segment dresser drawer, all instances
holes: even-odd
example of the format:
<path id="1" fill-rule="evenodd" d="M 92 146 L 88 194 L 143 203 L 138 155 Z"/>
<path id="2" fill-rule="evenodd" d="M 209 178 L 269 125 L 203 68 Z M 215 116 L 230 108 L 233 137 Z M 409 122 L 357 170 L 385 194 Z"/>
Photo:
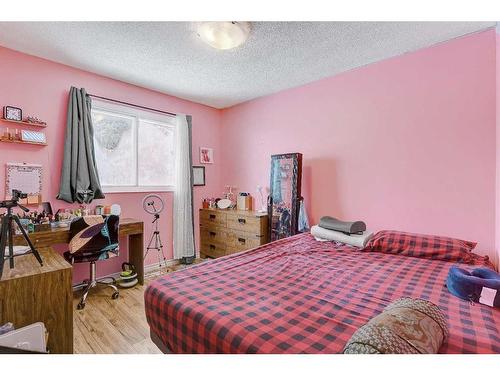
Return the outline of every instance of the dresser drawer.
<path id="1" fill-rule="evenodd" d="M 230 247 L 239 251 L 245 250 L 257 247 L 261 244 L 261 238 L 257 237 L 255 234 L 251 234 L 246 232 L 238 231 L 232 230 L 234 231 L 229 232 L 227 238 L 227 243 L 228 247 Z"/>
<path id="2" fill-rule="evenodd" d="M 220 227 L 213 225 L 204 226 L 202 223 L 200 226 L 200 235 L 202 243 L 208 243 L 225 244 L 227 241 L 227 231 Z"/>
<path id="3" fill-rule="evenodd" d="M 215 224 L 221 226 L 226 226 L 227 216 L 226 212 L 224 212 L 213 210 L 201 210 L 200 213 L 200 223 L 205 224 L 211 224 L 209 223 Z"/>
<path id="4" fill-rule="evenodd" d="M 218 244 L 212 243 L 203 242 L 201 245 L 201 254 L 208 257 L 212 258 L 216 258 L 221 257 L 226 255 L 226 247 L 227 246 Z"/>
<path id="5" fill-rule="evenodd" d="M 235 213 L 227 214 L 227 227 L 233 229 L 241 231 L 249 232 L 257 234 L 261 234 L 261 220 L 259 217 L 251 216 L 239 215 Z"/>
<path id="6" fill-rule="evenodd" d="M 238 253 L 242 251 L 247 250 L 248 249 L 242 249 L 228 246 L 226 250 L 226 255 L 228 255 Z"/>

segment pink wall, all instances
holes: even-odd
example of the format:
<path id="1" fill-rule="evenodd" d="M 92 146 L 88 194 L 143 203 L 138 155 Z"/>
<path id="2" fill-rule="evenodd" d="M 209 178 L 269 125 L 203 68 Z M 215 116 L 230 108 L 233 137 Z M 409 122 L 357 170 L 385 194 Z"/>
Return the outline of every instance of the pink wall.
<path id="1" fill-rule="evenodd" d="M 363 219 L 373 231 L 386 228 L 446 235 L 478 241 L 478 253 L 495 255 L 495 32 L 490 30 L 376 63 L 316 82 L 232 107 L 222 112 L 222 130 L 224 135 L 222 183 L 238 186 L 240 190 L 254 192 L 257 184 L 269 186 L 270 154 L 300 152 L 304 154 L 303 193 L 311 222 L 316 223 L 322 215 L 332 215 L 346 220 Z"/>
<path id="2" fill-rule="evenodd" d="M 479 241 L 478 252 L 495 257 L 495 206 L 500 220 L 500 195 L 496 198 L 495 181 L 496 157 L 500 166 L 500 151 L 496 156 L 496 145 L 500 146 L 500 121 L 496 126 L 495 91 L 500 89 L 500 78 L 496 81 L 495 45 L 499 56 L 500 37 L 490 30 L 370 65 L 300 87 L 255 100 L 221 111 L 201 105 L 0 47 L 0 71 L 2 75 L 0 106 L 11 104 L 48 122 L 47 135 L 49 146 L 45 147 L 0 143 L 0 165 L 9 162 L 41 163 L 44 167 L 44 197 L 52 201 L 55 209 L 66 205 L 55 199 L 59 184 L 68 90 L 70 86 L 84 87 L 92 93 L 174 112 L 193 114 L 193 156 L 197 161 L 199 145 L 215 148 L 217 164 L 207 165 L 207 186 L 195 188 L 195 216 L 202 197 L 219 195 L 224 185 L 229 184 L 256 195 L 255 185 L 269 186 L 270 154 L 301 151 L 304 155 L 303 192 L 311 222 L 316 223 L 320 216 L 328 214 L 345 219 L 364 219 L 372 230 L 387 228 L 441 234 Z M 141 208 L 142 193 L 108 194 L 104 204 L 119 202 L 125 216 L 146 220 L 146 235 L 152 228 Z M 167 202 L 167 214 L 162 217 L 162 235 L 167 245 L 168 258 L 172 256 L 172 193 L 162 193 Z M 100 275 L 115 272 L 126 258 L 126 250 L 120 257 L 99 264 Z M 75 282 L 87 274 L 86 265 L 76 265 Z M 146 263 L 156 262 L 156 256 L 152 253 Z M 0 167 L 0 181 L 4 181 L 4 167 Z M 500 230 L 496 247 L 500 253 Z M 0 186 L 0 198 L 4 195 L 3 182 Z"/>
<path id="3" fill-rule="evenodd" d="M 499 267 L 500 270 L 500 28 L 497 26 L 496 33 L 496 188 L 496 236 L 497 264 Z"/>
<path id="4" fill-rule="evenodd" d="M 34 115 L 49 123 L 46 132 L 48 147 L 0 143 L 0 199 L 4 198 L 5 162 L 16 162 L 39 163 L 44 166 L 43 189 L 44 200 L 51 200 L 54 209 L 66 206 L 64 202 L 54 199 L 58 192 L 63 149 L 68 94 L 70 86 L 83 87 L 90 93 L 172 112 L 191 114 L 193 118 L 193 159 L 198 161 L 198 147 L 203 146 L 213 147 L 215 153 L 219 152 L 220 118 L 220 111 L 215 109 L 135 86 L 94 74 L 0 47 L 0 73 L 2 78 L 0 88 L 0 107 L 7 105 L 14 105 L 22 108 L 25 115 Z M 145 240 L 149 240 L 149 235 L 151 228 L 149 215 L 143 213 L 141 202 L 145 193 L 122 193 L 118 194 L 108 194 L 105 200 L 96 201 L 103 204 L 120 203 L 124 217 L 131 217 L 145 220 Z M 220 172 L 221 164 L 206 165 L 207 187 L 196 187 L 194 196 L 196 221 L 201 199 L 206 196 L 213 196 L 221 192 Z M 161 234 L 165 245 L 168 258 L 172 258 L 172 193 L 161 193 L 167 203 L 167 212 L 162 218 Z M 98 264 L 99 275 L 103 275 L 118 271 L 121 264 L 127 257 L 126 244 L 123 240 L 121 256 Z M 84 264 L 75 265 L 74 278 L 75 283 L 88 275 L 88 266 Z M 157 261 L 156 254 L 151 254 L 145 262 L 149 264 Z"/>

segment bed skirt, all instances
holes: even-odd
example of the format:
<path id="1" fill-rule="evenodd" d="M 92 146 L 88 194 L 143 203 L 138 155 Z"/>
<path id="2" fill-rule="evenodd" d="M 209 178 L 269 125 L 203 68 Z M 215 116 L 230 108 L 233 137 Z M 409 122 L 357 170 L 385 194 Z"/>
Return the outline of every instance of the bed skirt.
<path id="1" fill-rule="evenodd" d="M 167 354 L 172 354 L 171 350 L 167 347 L 155 333 L 151 330 L 150 331 L 150 337 L 154 344 L 159 348 L 162 353 Z"/>

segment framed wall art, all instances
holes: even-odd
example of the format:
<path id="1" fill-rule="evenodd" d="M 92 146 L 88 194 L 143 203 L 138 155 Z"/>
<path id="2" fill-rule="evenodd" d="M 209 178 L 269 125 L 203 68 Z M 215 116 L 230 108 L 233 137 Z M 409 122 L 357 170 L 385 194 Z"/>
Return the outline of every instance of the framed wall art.
<path id="1" fill-rule="evenodd" d="M 200 163 L 203 164 L 212 164 L 214 163 L 213 156 L 213 150 L 212 148 L 200 147 Z"/>
<path id="2" fill-rule="evenodd" d="M 206 185 L 205 178 L 205 167 L 203 166 L 193 166 L 193 186 L 204 186 Z"/>
<path id="3" fill-rule="evenodd" d="M 29 142 L 39 143 L 43 144 L 46 143 L 46 138 L 44 133 L 42 132 L 33 131 L 29 130 L 22 130 L 21 133 L 21 137 L 22 141 Z"/>
<path id="4" fill-rule="evenodd" d="M 11 193 L 13 189 L 18 189 L 29 196 L 25 199 L 20 200 L 20 204 L 41 204 L 42 200 L 42 176 L 43 170 L 42 165 L 21 163 L 6 163 L 5 197 L 5 199 L 11 199 Z"/>
<path id="5" fill-rule="evenodd" d="M 22 121 L 22 110 L 19 108 L 11 106 L 4 106 L 3 111 L 3 118 L 7 120 L 18 121 Z"/>

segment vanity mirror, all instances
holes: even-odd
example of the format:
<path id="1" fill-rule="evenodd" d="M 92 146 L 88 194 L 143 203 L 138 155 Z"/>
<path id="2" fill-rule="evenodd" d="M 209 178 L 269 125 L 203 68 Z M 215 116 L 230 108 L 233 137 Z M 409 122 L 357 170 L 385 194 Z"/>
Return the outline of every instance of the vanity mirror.
<path id="1" fill-rule="evenodd" d="M 288 154 L 271 155 L 271 162 L 270 194 L 268 200 L 268 212 L 270 227 L 270 240 L 272 241 L 291 236 L 298 233 L 298 221 L 301 193 L 302 153 L 290 153 Z"/>

